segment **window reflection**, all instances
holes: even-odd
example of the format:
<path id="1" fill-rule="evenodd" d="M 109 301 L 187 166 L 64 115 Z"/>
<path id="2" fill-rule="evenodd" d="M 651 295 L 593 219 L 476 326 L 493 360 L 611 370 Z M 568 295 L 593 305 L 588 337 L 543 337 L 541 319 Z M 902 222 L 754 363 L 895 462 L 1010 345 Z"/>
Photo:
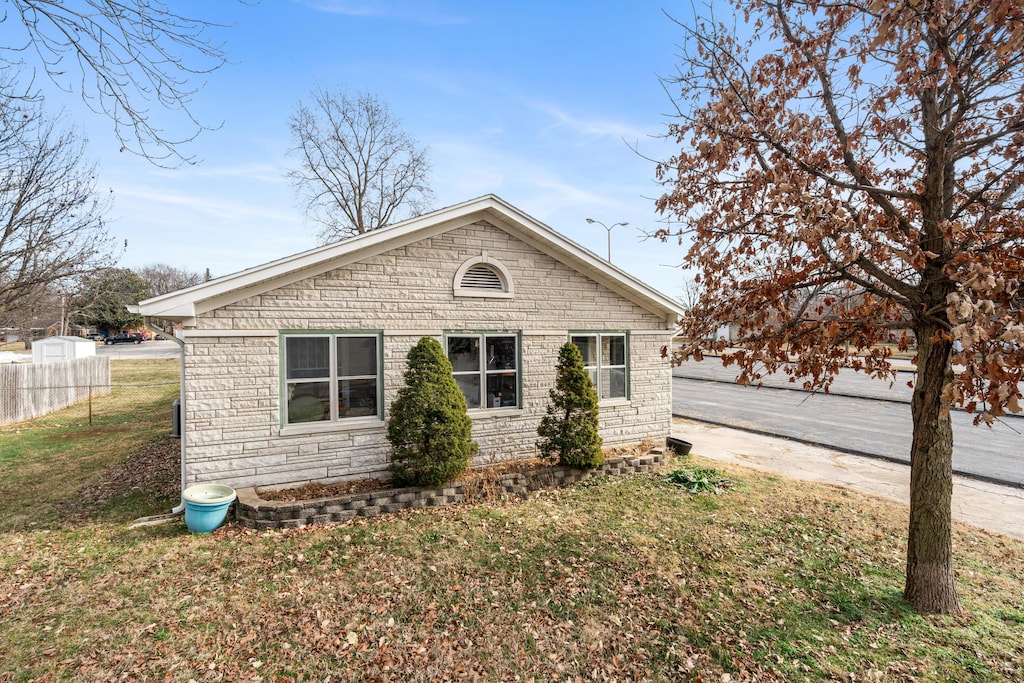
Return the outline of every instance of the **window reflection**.
<path id="1" fill-rule="evenodd" d="M 570 341 L 579 348 L 586 369 L 594 385 L 600 399 L 621 398 L 627 397 L 628 378 L 627 367 L 627 352 L 626 335 L 621 333 L 570 334 Z"/>
<path id="2" fill-rule="evenodd" d="M 464 335 L 448 335 L 447 342 L 448 357 L 453 367 L 453 373 L 470 409 L 485 408 L 518 408 L 518 336 L 505 334 L 480 334 Z"/>
<path id="3" fill-rule="evenodd" d="M 286 386 L 284 408 L 285 416 L 284 421 L 288 424 L 340 420 L 356 417 L 380 416 L 379 337 L 375 335 L 303 334 L 284 336 L 284 373 Z"/>

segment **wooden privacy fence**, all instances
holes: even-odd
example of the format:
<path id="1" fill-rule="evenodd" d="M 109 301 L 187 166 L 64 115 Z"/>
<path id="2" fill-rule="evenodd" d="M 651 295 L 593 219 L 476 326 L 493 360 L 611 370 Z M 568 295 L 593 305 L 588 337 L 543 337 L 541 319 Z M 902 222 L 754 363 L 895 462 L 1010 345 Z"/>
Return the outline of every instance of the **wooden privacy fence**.
<path id="1" fill-rule="evenodd" d="M 110 363 L 107 357 L 94 356 L 67 361 L 35 364 L 0 364 L 0 426 L 35 418 L 102 394 L 110 393 Z"/>

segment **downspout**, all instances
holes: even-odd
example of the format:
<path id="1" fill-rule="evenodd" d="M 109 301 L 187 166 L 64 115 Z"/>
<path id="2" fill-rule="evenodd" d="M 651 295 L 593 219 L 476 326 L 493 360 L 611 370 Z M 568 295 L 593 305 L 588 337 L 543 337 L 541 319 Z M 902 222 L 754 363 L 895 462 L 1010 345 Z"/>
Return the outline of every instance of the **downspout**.
<path id="1" fill-rule="evenodd" d="M 150 317 L 143 317 L 145 327 L 159 337 L 173 341 L 179 346 L 180 354 L 180 368 L 179 372 L 180 388 L 180 394 L 179 398 L 181 414 L 180 423 L 180 488 L 183 492 L 186 487 L 186 463 L 185 459 L 186 445 L 186 433 L 184 417 L 186 413 L 185 404 L 185 342 L 174 335 L 169 335 L 161 329 L 152 325 Z M 182 501 L 170 511 L 174 514 L 180 513 L 185 509 Z"/>

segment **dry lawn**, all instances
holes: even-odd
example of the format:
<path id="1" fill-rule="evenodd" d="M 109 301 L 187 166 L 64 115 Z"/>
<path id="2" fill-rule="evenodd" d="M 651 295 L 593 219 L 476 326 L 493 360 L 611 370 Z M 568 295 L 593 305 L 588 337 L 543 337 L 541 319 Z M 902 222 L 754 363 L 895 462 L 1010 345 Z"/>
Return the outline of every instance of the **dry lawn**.
<path id="1" fill-rule="evenodd" d="M 525 502 L 490 502 L 365 519 L 331 527 L 267 533 L 248 532 L 230 524 L 209 536 L 189 536 L 181 521 L 131 530 L 122 523 L 81 519 L 78 526 L 0 534 L 0 680 L 144 680 L 381 681 L 400 680 L 981 681 L 1024 680 L 1024 543 L 965 527 L 956 529 L 962 599 L 969 613 L 962 617 L 921 617 L 900 600 L 905 509 L 846 490 L 791 482 L 741 470 L 726 471 L 736 484 L 721 495 L 691 495 L 649 476 L 600 479 L 571 489 L 546 491 Z M 118 487 L 145 487 L 136 468 L 126 467 L 81 494 L 110 500 Z"/>

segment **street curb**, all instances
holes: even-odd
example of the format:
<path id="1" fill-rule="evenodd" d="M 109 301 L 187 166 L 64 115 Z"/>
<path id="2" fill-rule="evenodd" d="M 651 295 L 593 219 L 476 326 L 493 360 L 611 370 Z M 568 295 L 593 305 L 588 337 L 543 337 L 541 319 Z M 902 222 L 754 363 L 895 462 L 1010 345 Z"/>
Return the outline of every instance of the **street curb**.
<path id="1" fill-rule="evenodd" d="M 911 404 L 909 400 L 896 399 L 880 397 L 872 397 L 840 392 L 819 390 L 811 391 L 798 387 L 783 387 L 764 385 L 759 386 L 756 384 L 740 385 L 736 382 L 722 379 L 684 376 L 677 376 L 673 374 L 673 379 L 684 379 L 694 381 L 703 381 L 736 386 L 744 386 L 758 390 L 767 389 L 771 390 L 799 392 L 811 395 L 818 394 L 858 399 L 878 401 L 908 405 Z"/>
<path id="2" fill-rule="evenodd" d="M 759 435 L 772 437 L 806 445 L 818 447 L 851 455 L 879 460 L 910 467 L 909 459 L 903 459 L 841 446 L 827 444 L 808 439 L 777 433 L 770 430 L 737 425 L 726 422 L 704 419 L 673 412 L 671 416 L 693 421 L 737 430 Z M 953 468 L 953 474 L 968 479 L 1003 486 L 1010 488 L 1024 490 L 1024 483 L 1012 482 L 993 477 L 971 473 Z M 699 447 L 695 445 L 695 451 L 699 456 Z"/>
<path id="3" fill-rule="evenodd" d="M 889 361 L 894 371 L 905 373 L 916 373 L 917 371 L 911 362 L 901 359 L 895 359 L 895 362 Z M 721 358 L 721 354 L 715 353 L 705 353 L 702 355 L 706 358 Z M 848 368 L 851 366 L 843 366 Z"/>
<path id="4" fill-rule="evenodd" d="M 721 384 L 752 387 L 757 390 L 771 390 L 799 392 L 810 395 L 817 394 L 864 400 L 910 405 L 911 401 L 907 400 L 861 395 L 851 393 L 819 390 L 809 391 L 799 387 L 784 387 L 764 385 L 759 386 L 755 384 L 740 385 L 734 381 L 714 378 L 679 376 L 672 374 L 673 379 L 682 379 L 701 382 L 710 382 Z M 1010 418 L 1017 419 L 1024 419 L 1024 413 L 1016 414 L 1008 413 L 996 419 Z M 969 414 L 974 414 L 961 407 L 953 405 L 950 409 Z"/>

